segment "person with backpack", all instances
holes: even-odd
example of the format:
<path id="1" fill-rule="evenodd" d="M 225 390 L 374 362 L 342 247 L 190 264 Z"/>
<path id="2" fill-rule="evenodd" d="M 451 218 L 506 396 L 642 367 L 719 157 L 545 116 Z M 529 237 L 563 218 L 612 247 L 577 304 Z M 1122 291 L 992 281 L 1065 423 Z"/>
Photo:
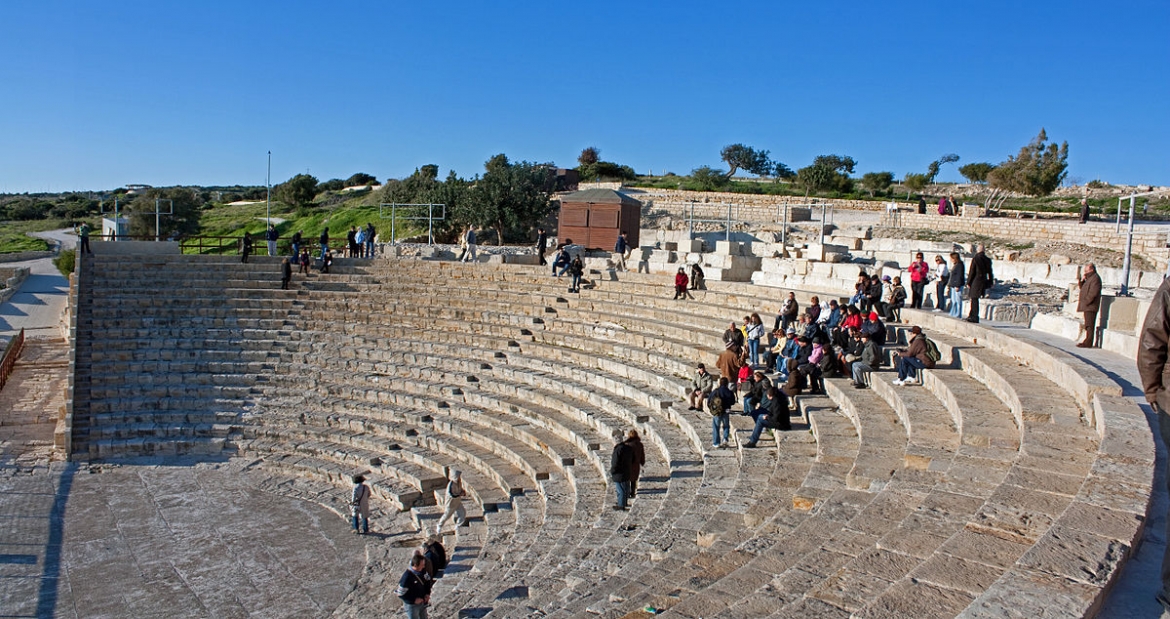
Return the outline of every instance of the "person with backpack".
<path id="1" fill-rule="evenodd" d="M 359 474 L 353 476 L 352 480 L 354 484 L 351 494 L 351 506 L 352 528 L 355 534 L 369 534 L 369 523 L 370 507 L 369 503 L 371 491 L 370 487 L 366 484 L 364 476 Z M 359 517 L 362 526 L 359 531 Z"/>
<path id="2" fill-rule="evenodd" d="M 430 602 L 430 594 L 435 580 L 426 572 L 426 560 L 424 556 L 414 555 L 411 560 L 409 568 L 402 575 L 395 593 L 403 601 L 407 619 L 427 619 L 427 608 Z"/>
<path id="3" fill-rule="evenodd" d="M 454 515 L 456 527 L 467 526 L 466 513 L 462 503 L 462 498 L 466 493 L 462 483 L 461 471 L 453 470 L 444 494 L 445 504 L 444 513 L 435 526 L 435 535 L 441 535 L 443 525 Z"/>
<path id="4" fill-rule="evenodd" d="M 933 368 L 937 359 L 928 354 L 928 340 L 919 326 L 913 326 L 910 330 L 912 338 L 907 348 L 898 350 L 895 354 L 896 366 L 899 378 L 891 383 L 898 386 L 921 384 L 921 370 Z"/>
<path id="5" fill-rule="evenodd" d="M 788 401 L 786 396 L 777 387 L 769 386 L 765 393 L 766 400 L 761 407 L 756 409 L 751 413 L 755 421 L 755 426 L 748 442 L 742 445 L 746 448 L 755 448 L 760 436 L 765 429 L 772 429 L 784 431 L 791 430 Z"/>
<path id="6" fill-rule="evenodd" d="M 626 441 L 623 433 L 619 430 L 615 430 L 613 435 L 615 443 L 611 456 L 610 476 L 616 487 L 616 504 L 612 507 L 616 511 L 626 511 L 628 507 L 628 500 L 630 496 L 632 471 L 635 459 L 635 452 L 631 445 Z"/>
<path id="7" fill-rule="evenodd" d="M 735 392 L 729 388 L 729 380 L 722 376 L 719 380 L 719 386 L 708 396 L 707 408 L 712 417 L 712 448 L 728 448 L 730 439 L 730 409 L 737 401 Z M 720 428 L 722 428 L 722 440 L 720 440 Z"/>

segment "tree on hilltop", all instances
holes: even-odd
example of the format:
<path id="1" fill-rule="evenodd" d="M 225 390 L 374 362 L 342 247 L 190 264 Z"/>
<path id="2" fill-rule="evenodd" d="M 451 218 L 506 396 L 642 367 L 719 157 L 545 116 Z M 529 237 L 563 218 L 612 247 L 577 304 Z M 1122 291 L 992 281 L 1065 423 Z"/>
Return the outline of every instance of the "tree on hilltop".
<path id="1" fill-rule="evenodd" d="M 592 165 L 598 163 L 600 160 L 600 149 L 592 146 L 583 149 L 578 158 L 578 162 L 581 167 Z"/>
<path id="2" fill-rule="evenodd" d="M 318 179 L 308 174 L 298 174 L 287 181 L 278 185 L 274 189 L 276 198 L 280 201 L 295 207 L 303 207 L 309 205 L 317 194 Z"/>
<path id="3" fill-rule="evenodd" d="M 934 161 L 928 166 L 928 170 L 926 174 L 928 180 L 928 184 L 934 182 L 940 170 L 942 165 L 958 162 L 960 158 L 957 154 L 946 154 Z"/>
<path id="4" fill-rule="evenodd" d="M 958 170 L 963 177 L 973 184 L 981 184 L 987 182 L 988 176 L 991 171 L 995 169 L 995 165 L 985 162 L 976 162 L 959 167 Z"/>
<path id="5" fill-rule="evenodd" d="M 709 166 L 702 166 L 691 171 L 690 178 L 690 185 L 695 189 L 699 191 L 714 191 L 726 187 L 730 182 L 728 176 L 721 170 L 713 168 Z"/>
<path id="6" fill-rule="evenodd" d="M 926 174 L 914 173 L 907 173 L 904 177 L 902 184 L 907 190 L 907 201 L 912 193 L 920 193 L 930 182 L 929 178 Z"/>
<path id="7" fill-rule="evenodd" d="M 871 199 L 877 193 L 881 193 L 887 191 L 894 181 L 894 174 L 891 172 L 871 172 L 863 175 L 861 179 L 861 185 L 870 193 Z"/>
<path id="8" fill-rule="evenodd" d="M 126 208 L 130 221 L 130 234 L 134 236 L 154 236 L 156 232 L 156 204 L 164 212 L 170 210 L 172 214 L 159 216 L 157 220 L 159 236 L 162 239 L 197 233 L 200 229 L 199 222 L 202 207 L 204 203 L 194 189 L 182 187 L 175 187 L 167 189 L 152 188 L 137 196 Z M 159 204 L 157 200 L 170 200 L 169 204 Z"/>
<path id="9" fill-rule="evenodd" d="M 740 168 L 758 176 L 766 176 L 772 173 L 774 166 L 769 157 L 769 150 L 758 150 L 739 143 L 725 146 L 720 153 L 721 159 L 728 164 L 729 169 L 725 176 L 731 178 Z"/>
<path id="10" fill-rule="evenodd" d="M 1068 142 L 1064 142 L 1059 146 L 1055 143 L 1049 143 L 1045 130 L 1042 128 L 1037 136 L 1028 144 L 1021 148 L 1017 156 L 1009 158 L 988 172 L 987 179 L 990 190 L 985 206 L 985 210 L 998 209 L 1012 192 L 1034 197 L 1041 197 L 1052 193 L 1064 179 L 1067 173 Z"/>
<path id="11" fill-rule="evenodd" d="M 511 163 L 505 154 L 499 154 L 486 161 L 484 175 L 474 180 L 465 200 L 457 208 L 454 214 L 459 221 L 492 228 L 496 231 L 500 244 L 510 237 L 527 239 L 531 229 L 547 216 L 551 209 L 551 193 L 554 177 L 550 172 L 554 167 L 550 164 L 537 164 L 525 161 Z"/>
<path id="12" fill-rule="evenodd" d="M 375 176 L 368 174 L 359 172 L 354 174 L 345 181 L 344 186 L 347 187 L 358 187 L 378 184 Z"/>
<path id="13" fill-rule="evenodd" d="M 852 157 L 833 155 L 820 155 L 815 158 L 812 164 L 797 171 L 796 178 L 798 183 L 805 188 L 807 197 L 811 192 L 830 191 L 848 192 L 852 187 L 852 180 L 848 175 L 853 173 L 856 163 Z"/>

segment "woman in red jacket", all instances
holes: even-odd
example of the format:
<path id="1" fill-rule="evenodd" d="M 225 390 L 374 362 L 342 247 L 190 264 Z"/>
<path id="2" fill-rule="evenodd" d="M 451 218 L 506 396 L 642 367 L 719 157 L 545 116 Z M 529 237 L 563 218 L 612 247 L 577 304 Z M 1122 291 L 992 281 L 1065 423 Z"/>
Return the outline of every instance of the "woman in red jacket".
<path id="1" fill-rule="evenodd" d="M 915 259 L 909 266 L 911 286 L 911 308 L 921 310 L 924 298 L 924 288 L 931 270 L 930 266 L 924 261 L 923 253 L 919 252 L 915 254 Z"/>
<path id="2" fill-rule="evenodd" d="M 680 267 L 675 278 L 675 286 L 676 292 L 674 298 L 676 300 L 680 298 L 694 298 L 689 293 L 687 289 L 689 283 L 689 279 L 685 272 L 684 268 Z"/>

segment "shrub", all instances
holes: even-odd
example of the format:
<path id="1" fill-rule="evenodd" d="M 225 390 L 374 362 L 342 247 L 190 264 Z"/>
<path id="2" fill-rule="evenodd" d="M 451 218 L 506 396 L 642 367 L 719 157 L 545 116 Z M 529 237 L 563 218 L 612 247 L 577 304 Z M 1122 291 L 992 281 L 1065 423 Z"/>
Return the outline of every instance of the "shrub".
<path id="1" fill-rule="evenodd" d="M 62 250 L 57 257 L 53 259 L 53 263 L 64 276 L 68 277 L 74 272 L 75 266 L 76 254 L 75 250 Z"/>

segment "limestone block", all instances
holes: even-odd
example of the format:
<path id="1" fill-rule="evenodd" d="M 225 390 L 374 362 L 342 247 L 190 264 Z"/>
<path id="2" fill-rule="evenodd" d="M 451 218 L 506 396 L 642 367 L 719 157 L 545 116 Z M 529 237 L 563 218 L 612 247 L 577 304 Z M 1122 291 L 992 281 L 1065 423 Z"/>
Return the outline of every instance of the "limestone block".
<path id="1" fill-rule="evenodd" d="M 1056 282 L 1078 282 L 1080 278 L 1080 265 L 1051 265 L 1049 269 L 1048 280 Z"/>
<path id="2" fill-rule="evenodd" d="M 1139 308 L 1139 303 L 1137 299 L 1126 297 L 1103 296 L 1101 300 L 1100 321 L 1102 326 L 1118 331 L 1134 333 L 1137 322 L 1137 312 Z"/>
<path id="3" fill-rule="evenodd" d="M 862 249 L 863 240 L 861 238 L 844 236 L 832 236 L 828 238 L 832 244 L 846 247 L 849 251 L 860 250 Z"/>
<path id="4" fill-rule="evenodd" d="M 791 261 L 794 274 L 803 276 L 809 272 L 810 264 L 807 259 L 797 259 Z"/>
<path id="5" fill-rule="evenodd" d="M 489 264 L 505 264 L 505 256 L 501 254 L 489 254 L 486 261 Z M 476 261 L 481 261 L 480 259 Z"/>
<path id="6" fill-rule="evenodd" d="M 836 278 L 848 281 L 851 287 L 860 274 L 861 266 L 856 264 L 837 264 L 832 267 L 832 275 Z"/>
<path id="7" fill-rule="evenodd" d="M 506 256 L 505 264 L 535 265 L 539 265 L 539 257 L 534 254 L 523 254 L 521 255 L 510 255 Z"/>
<path id="8" fill-rule="evenodd" d="M 819 262 L 811 264 L 810 274 L 826 277 L 831 276 L 833 269 L 831 265 L 823 262 Z"/>
<path id="9" fill-rule="evenodd" d="M 1067 265 L 1071 264 L 1071 259 L 1067 256 L 1056 253 L 1052 253 L 1049 258 L 1048 263 L 1054 265 Z"/>
<path id="10" fill-rule="evenodd" d="M 678 248 L 680 251 L 684 251 L 688 253 L 695 253 L 702 252 L 703 248 L 703 241 L 700 239 L 687 239 L 678 243 Z"/>
<path id="11" fill-rule="evenodd" d="M 852 257 L 848 254 L 842 253 L 826 253 L 824 261 L 828 263 L 841 263 L 849 261 Z"/>
<path id="12" fill-rule="evenodd" d="M 1082 340 L 1083 326 L 1080 320 L 1059 315 L 1042 313 L 1033 316 L 1030 327 L 1035 330 L 1059 336 L 1069 340 Z"/>
<path id="13" fill-rule="evenodd" d="M 1105 329 L 1101 334 L 1100 348 L 1118 354 L 1130 359 L 1135 359 L 1139 348 L 1140 338 L 1131 333 L 1116 331 L 1112 329 Z"/>
<path id="14" fill-rule="evenodd" d="M 661 244 L 662 249 L 670 251 L 679 251 L 679 243 L 670 241 Z"/>
<path id="15" fill-rule="evenodd" d="M 673 251 L 663 250 L 652 250 L 649 260 L 650 262 L 667 263 L 675 263 L 677 260 L 677 253 Z"/>
<path id="16" fill-rule="evenodd" d="M 809 243 L 803 251 L 802 253 L 802 257 L 808 260 L 813 260 L 820 261 L 824 259 L 825 249 L 823 245 L 816 243 Z"/>
<path id="17" fill-rule="evenodd" d="M 740 255 L 742 250 L 741 243 L 733 241 L 717 241 L 715 253 L 722 255 Z"/>
<path id="18" fill-rule="evenodd" d="M 703 254 L 696 252 L 688 252 L 685 257 L 685 263 L 689 265 L 694 264 L 703 264 Z"/>
<path id="19" fill-rule="evenodd" d="M 1161 284 L 1165 274 L 1161 272 L 1155 272 L 1141 271 L 1139 275 L 1138 283 L 1135 287 L 1150 289 L 1157 289 Z"/>

